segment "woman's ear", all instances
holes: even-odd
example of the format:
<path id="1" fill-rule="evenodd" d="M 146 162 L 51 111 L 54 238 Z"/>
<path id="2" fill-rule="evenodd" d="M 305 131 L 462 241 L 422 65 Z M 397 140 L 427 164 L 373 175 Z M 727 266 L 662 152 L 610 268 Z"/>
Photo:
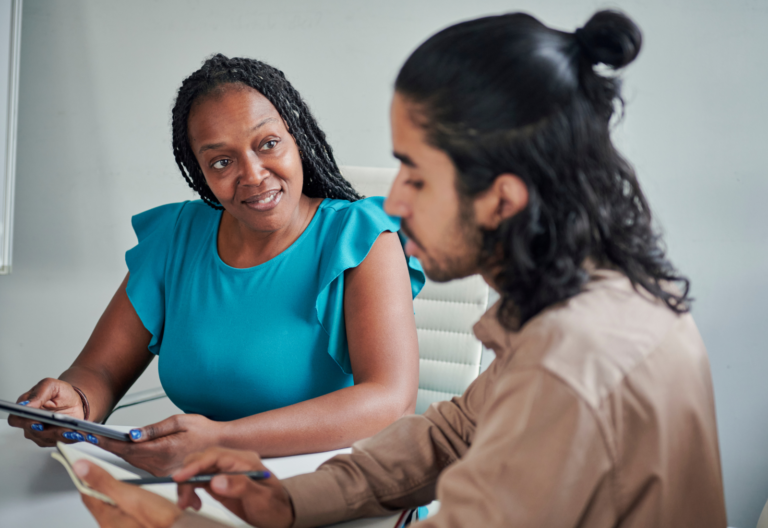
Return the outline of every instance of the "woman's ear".
<path id="1" fill-rule="evenodd" d="M 474 200 L 475 216 L 478 225 L 486 229 L 495 230 L 502 221 L 517 214 L 528 205 L 528 188 L 521 178 L 513 174 L 503 174 L 496 177 L 490 188 L 480 195 Z"/>

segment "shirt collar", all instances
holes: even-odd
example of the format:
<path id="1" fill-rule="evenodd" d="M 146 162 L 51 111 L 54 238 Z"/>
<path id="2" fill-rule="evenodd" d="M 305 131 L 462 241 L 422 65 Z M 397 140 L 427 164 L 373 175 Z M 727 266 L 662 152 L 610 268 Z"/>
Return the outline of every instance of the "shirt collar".
<path id="1" fill-rule="evenodd" d="M 500 299 L 487 310 L 473 327 L 473 331 L 476 337 L 482 342 L 485 347 L 494 351 L 497 357 L 501 356 L 508 349 L 509 337 L 512 332 L 502 326 L 498 319 L 498 311 L 500 307 L 501 301 Z"/>
<path id="2" fill-rule="evenodd" d="M 498 311 L 501 304 L 501 299 L 487 310 L 473 327 L 473 331 L 476 337 L 482 342 L 485 347 L 494 351 L 498 358 L 515 350 L 520 334 L 536 320 L 549 311 L 563 306 L 561 302 L 544 309 L 517 331 L 509 330 L 498 321 Z M 584 286 L 583 291 L 587 291 L 610 287 L 630 291 L 632 287 L 626 276 L 619 271 L 605 268 L 596 268 L 590 261 L 584 266 L 591 278 Z"/>

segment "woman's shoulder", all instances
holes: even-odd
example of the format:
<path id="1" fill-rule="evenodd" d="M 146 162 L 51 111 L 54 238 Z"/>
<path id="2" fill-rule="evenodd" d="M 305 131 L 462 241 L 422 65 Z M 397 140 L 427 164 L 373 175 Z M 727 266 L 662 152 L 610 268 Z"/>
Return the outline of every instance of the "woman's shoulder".
<path id="1" fill-rule="evenodd" d="M 400 218 L 387 215 L 383 207 L 384 197 L 375 196 L 351 202 L 347 200 L 327 199 L 322 203 L 320 211 L 323 217 L 324 223 L 329 227 L 333 226 L 338 229 L 349 230 L 375 230 L 380 232 L 386 230 L 397 232 L 400 227 Z"/>
<path id="2" fill-rule="evenodd" d="M 318 263 L 320 275 L 326 282 L 340 275 L 344 270 L 356 267 L 366 258 L 374 244 L 382 233 L 389 232 L 399 235 L 400 218 L 388 215 L 383 209 L 384 197 L 371 197 L 352 202 L 344 200 L 325 200 L 318 211 L 322 216 L 321 220 L 322 226 L 320 236 L 316 237 L 321 247 Z M 403 254 L 408 265 L 412 281 L 414 297 L 425 283 L 420 264 L 413 258 Z M 400 236 L 400 243 L 404 244 L 404 239 Z"/>
<path id="3" fill-rule="evenodd" d="M 201 200 L 194 200 L 161 205 L 145 211 L 132 217 L 132 225 L 139 240 L 153 233 L 161 232 L 170 235 L 179 228 L 187 228 L 199 223 L 208 224 L 219 212 L 207 205 Z"/>
<path id="4" fill-rule="evenodd" d="M 356 210 L 370 211 L 379 210 L 383 211 L 383 205 L 385 198 L 381 196 L 374 196 L 360 199 L 355 201 L 351 201 L 343 199 L 337 199 L 327 198 L 323 200 L 322 206 L 327 209 L 335 211 Z"/>
<path id="5" fill-rule="evenodd" d="M 214 216 L 219 212 L 208 205 L 201 200 L 188 200 L 186 201 L 164 204 L 147 210 L 137 214 L 133 218 L 137 218 L 151 220 L 155 222 L 170 221 L 175 221 L 186 218 L 194 218 L 200 216 Z"/>

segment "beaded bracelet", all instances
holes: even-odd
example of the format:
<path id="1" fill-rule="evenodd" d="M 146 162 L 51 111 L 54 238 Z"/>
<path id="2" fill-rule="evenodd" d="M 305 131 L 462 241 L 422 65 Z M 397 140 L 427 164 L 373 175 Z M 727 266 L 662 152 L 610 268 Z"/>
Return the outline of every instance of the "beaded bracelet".
<path id="1" fill-rule="evenodd" d="M 84 420 L 88 420 L 90 413 L 90 408 L 88 400 L 86 396 L 82 390 L 76 386 L 72 386 L 74 390 L 78 393 L 81 399 L 83 408 L 84 416 Z"/>

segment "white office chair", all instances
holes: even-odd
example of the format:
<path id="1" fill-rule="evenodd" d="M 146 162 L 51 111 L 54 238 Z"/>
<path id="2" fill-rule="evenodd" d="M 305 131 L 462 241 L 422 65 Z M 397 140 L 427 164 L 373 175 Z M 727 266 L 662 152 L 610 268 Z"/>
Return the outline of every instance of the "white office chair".
<path id="1" fill-rule="evenodd" d="M 472 327 L 488 307 L 489 287 L 478 275 L 463 279 L 440 284 L 427 280 L 426 285 L 414 301 L 420 356 L 420 372 L 416 412 L 421 414 L 435 401 L 447 400 L 456 395 L 460 395 L 479 374 L 482 354 L 482 346 L 472 333 Z M 369 196 L 386 196 L 396 175 L 396 169 L 389 169 L 345 166 L 341 168 L 343 174 L 362 195 Z M 114 411 L 146 402 L 164 398 L 166 393 L 160 388 L 130 394 L 122 399 Z"/>

